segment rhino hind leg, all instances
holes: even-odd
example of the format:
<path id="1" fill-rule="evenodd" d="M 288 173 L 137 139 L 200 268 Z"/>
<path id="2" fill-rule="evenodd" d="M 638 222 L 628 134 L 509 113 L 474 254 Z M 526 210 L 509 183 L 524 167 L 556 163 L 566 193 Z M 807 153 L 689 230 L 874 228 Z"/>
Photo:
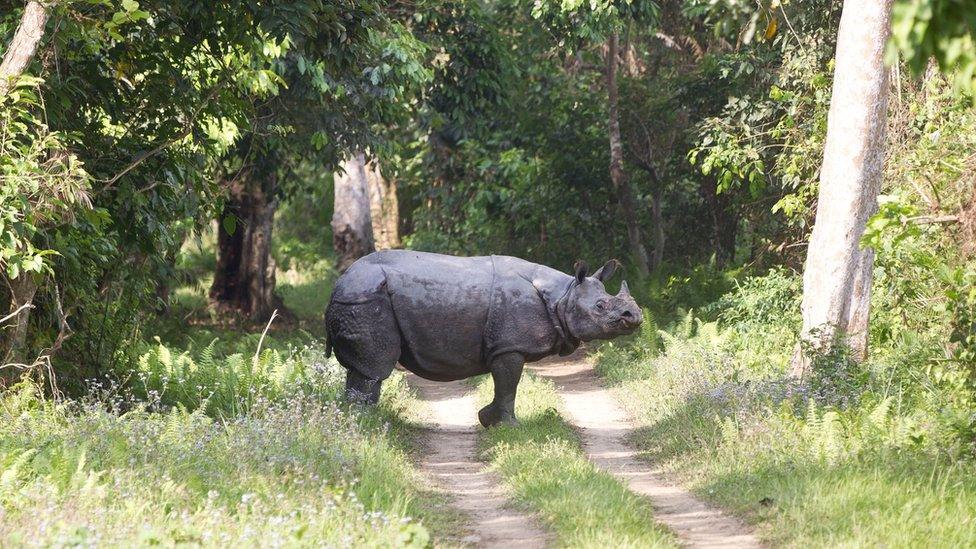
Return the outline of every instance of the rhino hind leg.
<path id="1" fill-rule="evenodd" d="M 332 303 L 326 316 L 327 328 L 336 358 L 347 369 L 346 388 L 346 398 L 351 401 L 367 404 L 375 404 L 379 398 L 382 381 L 388 378 L 400 357 L 401 341 L 391 303 L 387 295 L 381 294 L 367 301 L 359 303 Z"/>
<path id="2" fill-rule="evenodd" d="M 501 424 L 518 425 L 514 410 L 517 388 L 524 367 L 524 359 L 519 353 L 508 353 L 495 358 L 490 365 L 490 369 L 494 386 L 494 398 L 490 403 L 479 411 L 478 415 L 480 423 L 486 428 Z"/>

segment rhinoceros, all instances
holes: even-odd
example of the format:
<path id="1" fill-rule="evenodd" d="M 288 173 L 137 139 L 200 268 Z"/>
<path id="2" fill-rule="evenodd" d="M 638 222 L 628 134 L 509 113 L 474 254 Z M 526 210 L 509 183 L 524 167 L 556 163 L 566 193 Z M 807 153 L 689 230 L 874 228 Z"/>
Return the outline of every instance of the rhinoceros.
<path id="1" fill-rule="evenodd" d="M 337 280 L 325 316 L 327 334 L 326 353 L 334 352 L 339 362 L 347 369 L 346 398 L 362 403 L 376 404 L 382 383 L 391 373 L 397 362 L 420 377 L 436 381 L 454 381 L 490 372 L 494 385 L 494 400 L 477 414 L 485 428 L 500 423 L 517 423 L 513 408 L 523 365 L 555 354 L 570 355 L 582 342 L 633 333 L 642 322 L 642 314 L 624 280 L 616 297 L 607 293 L 604 285 L 621 263 L 611 259 L 589 277 L 586 264 L 578 260 L 572 276 L 546 266 L 509 256 L 462 257 L 405 250 L 386 250 L 364 256 L 351 265 Z"/>

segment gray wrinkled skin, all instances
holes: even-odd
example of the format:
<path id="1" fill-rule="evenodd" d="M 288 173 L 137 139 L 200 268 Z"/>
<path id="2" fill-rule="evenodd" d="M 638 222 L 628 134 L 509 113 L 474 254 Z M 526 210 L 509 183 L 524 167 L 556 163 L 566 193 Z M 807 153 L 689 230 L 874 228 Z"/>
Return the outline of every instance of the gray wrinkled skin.
<path id="1" fill-rule="evenodd" d="M 381 384 L 390 374 L 397 362 L 421 377 L 437 381 L 452 381 L 491 372 L 495 390 L 494 401 L 479 412 L 479 419 L 486 427 L 502 422 L 515 424 L 514 406 L 516 391 L 524 363 L 536 361 L 554 354 L 569 355 L 584 341 L 607 339 L 634 332 L 642 321 L 642 314 L 624 282 L 617 296 L 606 293 L 603 283 L 615 273 L 620 263 L 612 259 L 589 277 L 584 263 L 577 261 L 574 277 L 545 266 L 508 256 L 460 257 L 403 250 L 389 250 L 373 253 L 358 260 L 338 279 L 326 314 L 327 352 L 334 351 L 339 362 L 347 369 L 346 393 L 350 400 L 372 404 L 378 400 Z"/>

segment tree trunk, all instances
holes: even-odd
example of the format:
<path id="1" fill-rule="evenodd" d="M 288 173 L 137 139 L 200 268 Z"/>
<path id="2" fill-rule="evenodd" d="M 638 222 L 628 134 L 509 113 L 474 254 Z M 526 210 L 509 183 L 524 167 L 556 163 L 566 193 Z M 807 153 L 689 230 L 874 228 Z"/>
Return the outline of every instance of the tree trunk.
<path id="1" fill-rule="evenodd" d="M 0 364 L 17 363 L 26 363 L 27 331 L 33 299 L 37 289 L 37 282 L 30 273 L 22 273 L 15 279 L 9 279 L 3 274 L 2 278 L 9 291 L 9 309 L 1 314 L 0 331 L 4 335 L 0 340 Z M 43 37 L 48 14 L 49 7 L 35 0 L 31 0 L 27 3 L 15 33 L 0 63 L 0 97 L 5 96 L 17 79 L 26 69 L 32 60 Z M 19 377 L 20 370 L 6 368 L 0 371 L 0 385 L 8 385 Z"/>
<path id="2" fill-rule="evenodd" d="M 868 218 L 876 211 L 883 171 L 889 71 L 884 67 L 884 50 L 890 31 L 891 0 L 845 0 L 838 35 L 834 78 L 815 223 L 811 236 L 805 268 L 802 306 L 803 322 L 801 337 L 812 351 L 819 353 L 828 351 L 836 345 L 847 345 L 856 361 L 866 358 L 874 250 L 861 248 L 860 243 Z M 793 359 L 792 376 L 801 378 L 807 373 L 810 360 L 800 345 Z"/>
<path id="3" fill-rule="evenodd" d="M 718 194 L 717 183 L 712 177 L 705 177 L 701 182 L 700 191 L 708 209 L 712 222 L 712 234 L 711 239 L 714 249 L 717 265 L 721 267 L 733 262 L 735 258 L 735 247 L 738 224 L 738 217 L 732 207 L 732 201 L 727 193 Z"/>
<path id="4" fill-rule="evenodd" d="M 224 218 L 218 225 L 217 267 L 209 295 L 214 308 L 221 314 L 236 314 L 258 323 L 268 319 L 275 309 L 284 310 L 283 304 L 275 294 L 275 263 L 271 253 L 271 242 L 274 215 L 277 207 L 277 167 L 274 157 L 263 152 L 243 174 L 230 184 L 230 195 L 224 211 Z"/>
<path id="5" fill-rule="evenodd" d="M 647 253 L 642 240 L 639 226 L 635 193 L 623 169 L 623 153 L 619 119 L 617 79 L 618 59 L 618 36 L 615 32 L 609 39 L 607 55 L 607 82 L 609 113 L 610 175 L 617 195 L 621 213 L 626 225 L 631 254 L 640 274 L 647 276 L 649 272 Z"/>
<path id="6" fill-rule="evenodd" d="M 653 249 L 650 256 L 650 270 L 657 271 L 663 263 L 663 257 L 666 240 L 662 207 L 663 189 L 663 183 L 654 164 L 649 160 L 639 160 L 635 163 L 648 174 L 652 184 L 651 203 L 651 214 L 653 226 Z"/>
<path id="7" fill-rule="evenodd" d="M 357 152 L 343 162 L 341 173 L 336 173 L 334 179 L 334 211 L 331 223 L 333 231 L 333 242 L 338 258 L 338 269 L 344 272 L 356 259 L 375 251 L 370 210 L 370 201 L 367 180 L 365 159 L 363 152 Z"/>
<path id="8" fill-rule="evenodd" d="M 36 0 L 32 0 L 27 3 L 18 26 L 0 65 L 0 96 L 5 96 L 16 80 L 26 69 L 32 60 L 43 37 L 46 22 L 48 18 L 48 11 L 57 2 L 51 1 L 46 5 Z"/>
<path id="9" fill-rule="evenodd" d="M 658 187 L 652 193 L 652 200 L 651 209 L 653 228 L 653 249 L 650 261 L 650 269 L 655 272 L 660 268 L 663 262 L 663 258 L 665 242 L 664 222 L 662 208 L 662 193 Z"/>
<path id="10" fill-rule="evenodd" d="M 377 160 L 367 163 L 365 172 L 370 204 L 371 225 L 374 237 L 376 249 L 391 249 L 399 246 L 399 216 L 397 194 L 397 188 L 395 180 L 386 180 L 382 175 Z"/>
<path id="11" fill-rule="evenodd" d="M 37 281 L 31 273 L 22 273 L 15 279 L 10 279 L 3 275 L 2 277 L 9 291 L 9 308 L 0 317 L 4 319 L 0 324 L 0 365 L 14 363 L 21 364 L 28 363 L 29 358 L 27 355 L 28 347 L 27 343 L 28 325 L 32 303 L 38 287 Z M 17 368 L 5 368 L 0 371 L 0 387 L 6 387 L 17 381 L 24 370 Z"/>

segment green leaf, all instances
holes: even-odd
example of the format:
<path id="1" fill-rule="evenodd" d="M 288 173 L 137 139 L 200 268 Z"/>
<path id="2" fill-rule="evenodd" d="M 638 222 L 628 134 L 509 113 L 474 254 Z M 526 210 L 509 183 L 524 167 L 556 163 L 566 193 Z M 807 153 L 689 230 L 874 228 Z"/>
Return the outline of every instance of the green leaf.
<path id="1" fill-rule="evenodd" d="M 230 235 L 234 235 L 236 231 L 237 225 L 237 217 L 233 215 L 228 215 L 223 218 L 222 224 L 225 231 Z"/>

